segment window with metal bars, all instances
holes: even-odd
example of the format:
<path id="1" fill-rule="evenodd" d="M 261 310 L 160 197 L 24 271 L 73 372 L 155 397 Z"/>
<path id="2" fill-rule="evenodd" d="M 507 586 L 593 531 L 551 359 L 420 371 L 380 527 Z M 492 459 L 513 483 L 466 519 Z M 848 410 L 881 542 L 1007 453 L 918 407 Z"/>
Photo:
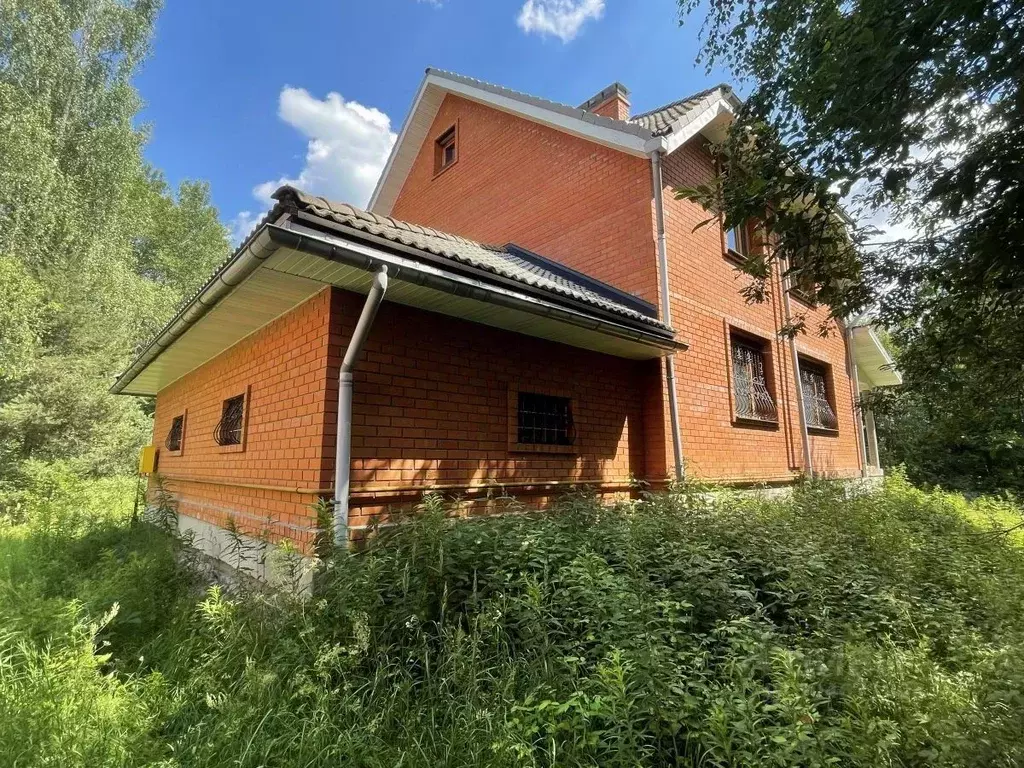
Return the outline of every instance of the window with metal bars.
<path id="1" fill-rule="evenodd" d="M 165 441 L 165 445 L 168 450 L 172 452 L 177 452 L 181 450 L 183 438 L 184 422 L 184 415 L 179 415 L 172 420 L 172 424 Z"/>
<path id="2" fill-rule="evenodd" d="M 216 427 L 214 434 L 215 440 L 220 446 L 240 445 L 242 440 L 245 400 L 245 395 L 241 394 L 223 401 L 222 408 L 222 416 Z"/>
<path id="3" fill-rule="evenodd" d="M 517 442 L 522 444 L 571 446 L 575 439 L 570 398 L 524 392 L 519 392 L 517 412 Z"/>
<path id="4" fill-rule="evenodd" d="M 802 360 L 800 360 L 800 376 L 806 422 L 809 428 L 831 430 L 836 430 L 838 426 L 837 418 L 830 398 L 825 368 Z"/>
<path id="5" fill-rule="evenodd" d="M 766 374 L 765 356 L 761 348 L 745 339 L 733 336 L 731 340 L 735 414 L 736 418 L 768 422 L 776 422 L 778 418 L 777 408 L 768 385 Z"/>

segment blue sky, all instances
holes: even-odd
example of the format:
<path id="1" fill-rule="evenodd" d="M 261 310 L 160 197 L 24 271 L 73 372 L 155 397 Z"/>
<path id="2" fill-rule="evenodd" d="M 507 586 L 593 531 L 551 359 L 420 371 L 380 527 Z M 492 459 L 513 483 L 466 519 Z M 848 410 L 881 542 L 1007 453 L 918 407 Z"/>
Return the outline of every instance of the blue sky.
<path id="1" fill-rule="evenodd" d="M 641 112 L 729 78 L 720 71 L 709 76 L 695 62 L 700 16 L 678 27 L 675 0 L 394 0 L 285 3 L 256 0 L 168 0 L 158 21 L 153 54 L 135 81 L 146 104 L 141 117 L 152 133 L 145 155 L 174 185 L 185 178 L 209 180 L 221 218 L 239 236 L 268 206 L 266 194 L 284 180 L 298 182 L 312 191 L 364 205 L 427 66 L 438 67 L 574 105 L 617 79 L 629 88 L 634 112 Z"/>

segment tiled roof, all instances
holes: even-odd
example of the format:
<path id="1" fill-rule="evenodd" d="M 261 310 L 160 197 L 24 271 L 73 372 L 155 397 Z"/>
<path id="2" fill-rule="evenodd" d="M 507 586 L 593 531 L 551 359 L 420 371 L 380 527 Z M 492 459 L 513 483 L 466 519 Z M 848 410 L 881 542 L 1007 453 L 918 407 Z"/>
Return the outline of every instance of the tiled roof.
<path id="1" fill-rule="evenodd" d="M 457 235 L 375 214 L 344 203 L 333 202 L 284 185 L 274 193 L 274 198 L 284 203 L 295 205 L 299 210 L 398 244 L 413 248 L 510 279 L 519 283 L 596 307 L 603 310 L 662 329 L 667 328 L 658 319 L 608 297 L 622 292 L 579 273 L 577 279 L 572 279 L 570 270 L 545 269 L 542 257 L 532 261 L 524 256 L 524 251 L 514 246 L 502 247 L 486 245 Z"/>
<path id="2" fill-rule="evenodd" d="M 689 113 L 701 107 L 706 100 L 720 96 L 725 97 L 732 95 L 731 87 L 723 83 L 650 111 L 631 117 L 629 123 L 645 128 L 655 136 L 660 136 L 670 134 L 674 124 Z"/>

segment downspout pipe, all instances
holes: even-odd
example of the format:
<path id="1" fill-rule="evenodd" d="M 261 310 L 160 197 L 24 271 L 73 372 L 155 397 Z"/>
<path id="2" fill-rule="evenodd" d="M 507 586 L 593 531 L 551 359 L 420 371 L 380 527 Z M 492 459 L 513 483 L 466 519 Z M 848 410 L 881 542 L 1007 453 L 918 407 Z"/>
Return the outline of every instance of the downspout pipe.
<path id="1" fill-rule="evenodd" d="M 348 546 L 348 529 L 351 459 L 353 373 L 388 287 L 388 272 L 386 266 L 382 265 L 375 272 L 374 278 L 346 351 L 339 370 L 338 415 L 336 438 L 335 495 L 333 506 L 333 531 L 335 547 Z"/>
<path id="2" fill-rule="evenodd" d="M 844 333 L 846 349 L 847 364 L 853 390 L 855 427 L 857 434 L 858 455 L 861 463 L 861 476 L 866 478 L 868 473 L 865 438 L 865 430 L 863 424 L 864 418 L 860 401 L 859 371 L 853 353 L 853 328 L 848 319 L 844 324 Z"/>
<path id="3" fill-rule="evenodd" d="M 804 461 L 804 469 L 809 477 L 814 478 L 814 471 L 801 378 L 799 358 L 794 337 L 790 334 L 788 341 L 795 386 Z M 782 289 L 782 303 L 785 326 L 791 326 L 790 280 L 783 270 L 783 266 L 779 263 L 780 277 L 780 282 Z"/>
<path id="4" fill-rule="evenodd" d="M 671 306 L 669 291 L 669 280 L 663 194 L 663 177 L 660 151 L 652 151 L 650 155 L 652 172 L 652 181 L 655 209 L 657 237 L 657 253 L 660 287 L 661 320 L 665 326 L 672 327 Z M 666 380 L 668 394 L 675 476 L 677 482 L 685 479 L 682 439 L 679 418 L 678 397 L 676 387 L 674 351 L 665 356 L 666 366 Z"/>

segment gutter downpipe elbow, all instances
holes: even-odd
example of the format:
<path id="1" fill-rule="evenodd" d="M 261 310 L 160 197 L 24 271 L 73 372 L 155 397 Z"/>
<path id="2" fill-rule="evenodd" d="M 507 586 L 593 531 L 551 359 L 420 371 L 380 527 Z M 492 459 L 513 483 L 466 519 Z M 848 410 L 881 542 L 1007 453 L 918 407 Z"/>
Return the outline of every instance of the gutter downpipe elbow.
<path id="1" fill-rule="evenodd" d="M 333 534 L 336 547 L 348 547 L 348 533 L 351 457 L 353 373 L 388 287 L 388 268 L 382 264 L 375 273 L 373 282 L 349 342 L 339 372 L 338 413 L 336 440 L 335 495 L 333 506 Z"/>
<path id="2" fill-rule="evenodd" d="M 657 234 L 657 253 L 660 289 L 660 307 L 662 323 L 672 328 L 671 306 L 669 292 L 669 281 L 663 193 L 663 181 L 661 161 L 662 153 L 659 149 L 650 153 Z M 685 480 L 685 469 L 683 459 L 683 448 L 680 424 L 675 372 L 675 353 L 673 350 L 665 357 L 669 407 L 675 478 L 679 482 Z"/>

